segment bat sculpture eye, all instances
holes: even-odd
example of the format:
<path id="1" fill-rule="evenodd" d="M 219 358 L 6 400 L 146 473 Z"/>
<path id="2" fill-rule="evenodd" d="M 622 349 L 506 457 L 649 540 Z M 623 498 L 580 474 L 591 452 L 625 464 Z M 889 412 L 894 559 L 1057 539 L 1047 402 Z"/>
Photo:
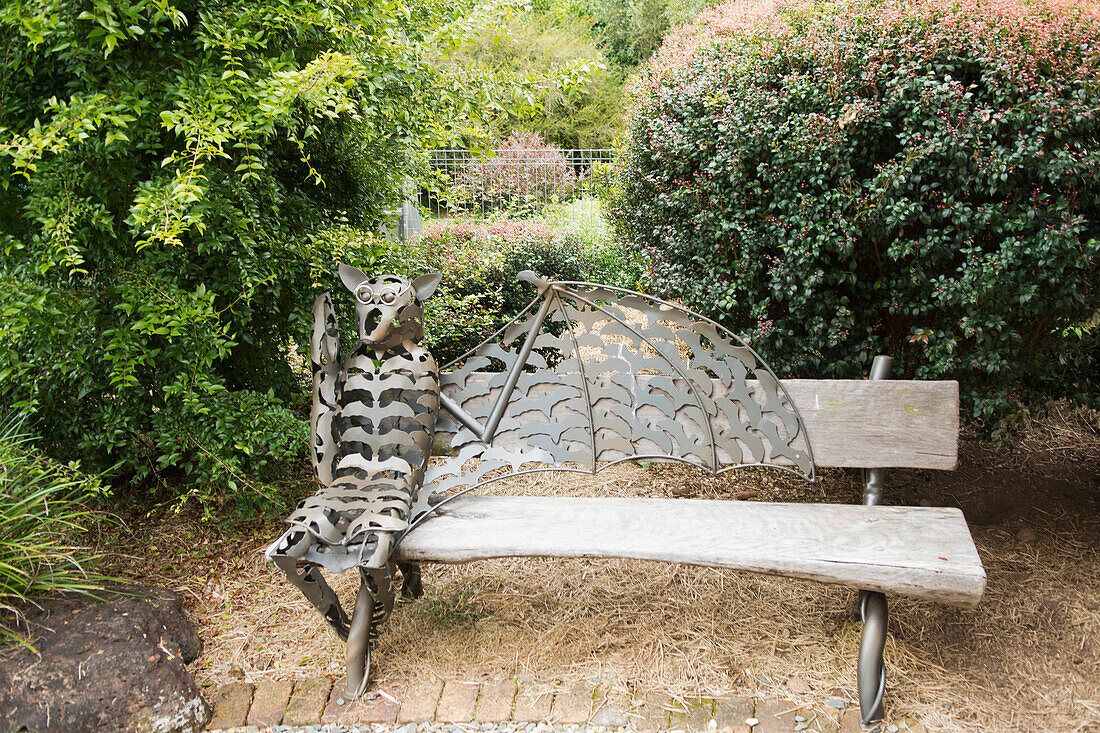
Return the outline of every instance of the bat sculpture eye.
<path id="1" fill-rule="evenodd" d="M 358 301 L 365 304 L 370 303 L 373 297 L 373 292 L 368 284 L 362 284 L 356 289 L 355 294 Z"/>
<path id="2" fill-rule="evenodd" d="M 385 290 L 381 295 L 381 299 L 383 303 L 388 305 L 393 303 L 396 299 L 397 295 L 393 290 Z"/>

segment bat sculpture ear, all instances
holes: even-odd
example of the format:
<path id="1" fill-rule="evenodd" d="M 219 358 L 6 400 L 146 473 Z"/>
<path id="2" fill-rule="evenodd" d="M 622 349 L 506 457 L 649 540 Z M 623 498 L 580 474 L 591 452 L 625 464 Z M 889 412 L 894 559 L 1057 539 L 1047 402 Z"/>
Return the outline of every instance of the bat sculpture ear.
<path id="1" fill-rule="evenodd" d="M 371 280 L 368 276 L 360 270 L 354 267 L 340 263 L 338 266 L 338 271 L 342 282 L 348 290 L 355 292 L 357 286 L 366 281 Z"/>
<path id="2" fill-rule="evenodd" d="M 439 273 L 428 273 L 419 276 L 413 280 L 412 285 L 419 300 L 426 300 L 434 293 L 443 276 Z"/>

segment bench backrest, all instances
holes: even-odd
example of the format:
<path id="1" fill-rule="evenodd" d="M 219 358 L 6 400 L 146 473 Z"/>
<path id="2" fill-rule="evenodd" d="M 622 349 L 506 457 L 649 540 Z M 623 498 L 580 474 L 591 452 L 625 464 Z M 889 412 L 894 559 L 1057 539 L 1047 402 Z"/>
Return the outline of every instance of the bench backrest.
<path id="1" fill-rule="evenodd" d="M 803 418 L 810 440 L 816 465 L 834 467 L 955 469 L 957 462 L 959 422 L 959 400 L 958 383 L 954 381 L 866 380 L 813 380 L 791 379 L 783 383 Z"/>
<path id="2" fill-rule="evenodd" d="M 782 383 L 802 418 L 808 435 L 815 465 L 823 467 L 955 469 L 957 462 L 959 422 L 959 393 L 956 381 L 789 379 Z M 455 422 L 444 419 L 437 430 L 437 444 L 448 445 L 459 426 Z M 688 436 L 698 434 L 700 429 L 689 417 L 678 416 L 677 422 Z M 529 448 L 513 439 L 507 432 L 500 436 L 500 443 L 519 451 Z M 444 373 L 442 378 L 444 394 L 457 390 L 450 374 Z M 517 415 L 518 422 L 539 419 L 534 412 Z M 487 382 L 497 375 L 479 374 L 471 377 Z M 625 457 L 620 455 L 600 456 L 606 461 Z M 487 399 L 495 395 L 494 391 L 486 390 Z M 715 390 L 722 387 L 716 380 Z"/>
<path id="3" fill-rule="evenodd" d="M 616 462 L 628 460 L 679 460 L 715 473 L 746 466 L 777 466 L 813 480 L 816 466 L 954 468 L 957 454 L 958 388 L 954 382 L 830 380 L 780 380 L 757 353 L 722 325 L 680 306 L 637 293 L 586 283 L 551 283 L 526 274 L 541 292 L 517 319 L 478 346 L 441 375 L 441 401 L 434 454 L 455 450 L 444 464 L 429 467 L 415 513 L 426 510 L 432 494 L 454 494 L 509 475 L 547 469 L 598 471 Z"/>

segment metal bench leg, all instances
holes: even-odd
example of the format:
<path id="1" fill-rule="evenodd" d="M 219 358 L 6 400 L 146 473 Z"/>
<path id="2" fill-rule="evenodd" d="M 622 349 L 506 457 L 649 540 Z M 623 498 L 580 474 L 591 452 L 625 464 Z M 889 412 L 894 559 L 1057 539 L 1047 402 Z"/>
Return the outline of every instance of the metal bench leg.
<path id="1" fill-rule="evenodd" d="M 417 599 L 423 595 L 423 586 L 420 566 L 416 563 L 407 562 L 400 562 L 396 565 L 401 572 L 403 577 L 401 592 L 402 597 L 410 599 Z"/>
<path id="2" fill-rule="evenodd" d="M 884 653 L 888 622 L 888 606 L 884 593 L 860 590 L 861 616 L 864 624 L 859 654 L 857 672 L 860 703 L 860 726 L 869 729 L 884 717 L 885 670 Z M 880 505 L 886 472 L 883 468 L 866 469 L 863 497 L 863 504 L 869 506 Z M 874 357 L 869 376 L 872 381 L 889 379 L 894 360 L 885 354 Z"/>
<path id="3" fill-rule="evenodd" d="M 888 619 L 888 610 L 886 598 L 882 592 L 860 591 L 861 616 L 864 624 L 858 660 L 858 684 L 861 714 L 860 723 L 862 727 L 869 728 L 884 717 L 883 701 L 885 689 L 884 647 L 886 639 Z"/>

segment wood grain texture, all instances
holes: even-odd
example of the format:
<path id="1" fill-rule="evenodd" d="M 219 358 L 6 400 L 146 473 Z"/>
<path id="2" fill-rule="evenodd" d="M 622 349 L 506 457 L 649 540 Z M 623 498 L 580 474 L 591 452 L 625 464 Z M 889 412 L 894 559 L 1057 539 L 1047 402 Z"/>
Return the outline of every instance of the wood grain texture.
<path id="1" fill-rule="evenodd" d="M 806 380 L 790 379 L 782 381 L 802 416 L 809 434 L 815 463 L 820 466 L 871 468 L 906 467 L 950 470 L 957 466 L 959 414 L 958 382 L 953 381 L 871 380 Z"/>
<path id="2" fill-rule="evenodd" d="M 888 468 L 899 467 L 953 470 L 957 463 L 957 440 L 959 425 L 958 383 L 951 381 L 881 380 L 812 380 L 790 379 L 782 382 L 802 417 L 809 437 L 815 465 L 823 467 Z M 679 414 L 675 419 L 688 435 L 699 435 L 701 426 Z M 455 387 L 446 372 L 441 379 L 444 394 L 455 394 Z M 522 423 L 534 419 L 534 413 L 511 415 Z M 443 446 L 448 443 L 451 434 L 441 431 L 436 434 Z M 506 436 L 500 442 L 516 449 L 528 447 L 511 443 Z M 715 394 L 725 394 L 723 385 L 715 379 Z M 470 379 L 487 381 L 491 375 L 473 374 Z M 756 388 L 757 382 L 749 379 L 749 386 Z M 639 381 L 644 383 L 646 375 L 639 375 Z"/>
<path id="3" fill-rule="evenodd" d="M 500 497 L 466 495 L 451 502 L 411 532 L 400 545 L 395 559 L 455 563 L 497 557 L 528 556 L 553 557 L 614 557 L 664 561 L 768 573 L 973 607 L 984 593 L 985 573 L 961 511 L 952 508 L 878 507 L 826 504 L 784 504 L 703 500 L 630 498 Z"/>

